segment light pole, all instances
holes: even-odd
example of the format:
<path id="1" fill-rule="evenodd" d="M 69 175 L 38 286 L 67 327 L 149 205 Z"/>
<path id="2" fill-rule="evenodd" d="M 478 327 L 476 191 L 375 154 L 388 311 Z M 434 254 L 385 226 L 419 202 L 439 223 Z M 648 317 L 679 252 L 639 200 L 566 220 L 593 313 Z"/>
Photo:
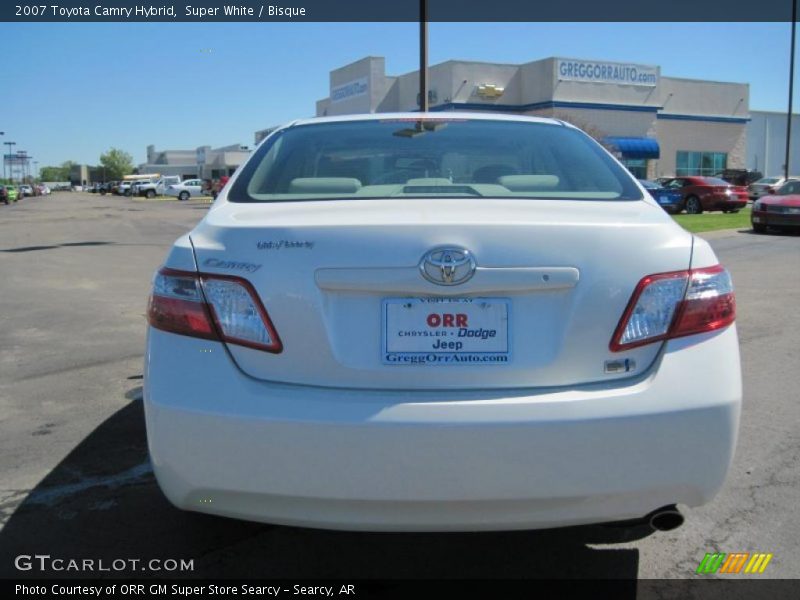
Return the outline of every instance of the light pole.
<path id="1" fill-rule="evenodd" d="M 35 161 L 33 162 L 34 168 L 34 179 L 38 179 L 38 167 L 39 161 Z"/>
<path id="2" fill-rule="evenodd" d="M 792 116 L 794 68 L 795 46 L 796 25 L 797 13 L 797 0 L 792 0 L 793 5 L 792 10 L 791 37 L 790 60 L 789 85 L 787 120 L 787 131 L 785 151 L 784 178 L 788 180 L 790 169 L 790 148 Z"/>
<path id="3" fill-rule="evenodd" d="M 17 144 L 14 142 L 5 142 L 3 143 L 9 147 L 9 149 L 7 157 L 10 159 L 13 154 L 13 147 Z M 12 185 L 13 183 L 13 163 L 9 162 L 9 179 Z M 4 165 L 6 161 L 6 156 L 4 156 Z"/>
<path id="4" fill-rule="evenodd" d="M 420 57 L 419 83 L 420 85 L 420 111 L 425 114 L 429 109 L 428 99 L 428 65 L 428 34 L 427 11 L 427 0 L 420 0 Z"/>

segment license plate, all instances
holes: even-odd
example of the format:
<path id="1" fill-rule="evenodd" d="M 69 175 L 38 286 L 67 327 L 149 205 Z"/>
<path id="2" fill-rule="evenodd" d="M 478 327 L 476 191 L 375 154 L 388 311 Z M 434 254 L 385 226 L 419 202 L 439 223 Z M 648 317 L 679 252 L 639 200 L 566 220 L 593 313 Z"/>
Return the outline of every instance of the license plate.
<path id="1" fill-rule="evenodd" d="M 788 214 L 800 214 L 800 208 L 795 208 L 793 207 L 788 209 Z"/>
<path id="2" fill-rule="evenodd" d="M 755 215 L 752 219 L 753 223 L 761 223 L 761 220 L 763 220 L 759 217 L 755 217 Z"/>
<path id="3" fill-rule="evenodd" d="M 453 365 L 502 364 L 510 362 L 509 332 L 510 312 L 510 300 L 501 298 L 391 298 L 383 300 L 383 319 L 382 362 L 386 364 Z"/>

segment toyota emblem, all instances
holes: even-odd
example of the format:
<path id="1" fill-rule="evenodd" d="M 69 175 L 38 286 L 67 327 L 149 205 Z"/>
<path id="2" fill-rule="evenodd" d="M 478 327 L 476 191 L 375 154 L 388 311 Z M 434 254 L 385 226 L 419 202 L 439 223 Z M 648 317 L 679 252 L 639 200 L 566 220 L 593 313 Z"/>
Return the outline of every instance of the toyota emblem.
<path id="1" fill-rule="evenodd" d="M 456 285 L 466 282 L 473 276 L 477 266 L 476 262 L 470 251 L 460 247 L 452 247 L 448 246 L 435 248 L 426 253 L 422 259 L 419 266 L 421 273 L 426 280 L 438 285 Z"/>

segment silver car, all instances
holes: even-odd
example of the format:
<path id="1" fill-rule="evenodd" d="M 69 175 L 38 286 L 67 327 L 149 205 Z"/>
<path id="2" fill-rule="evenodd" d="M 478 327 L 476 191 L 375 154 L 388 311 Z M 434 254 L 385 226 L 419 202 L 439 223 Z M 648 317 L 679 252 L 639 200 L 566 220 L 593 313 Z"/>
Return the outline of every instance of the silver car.
<path id="1" fill-rule="evenodd" d="M 204 187 L 202 179 L 190 179 L 176 184 L 170 185 L 166 190 L 166 195 L 175 196 L 183 201 L 187 200 L 191 197 L 197 197 L 205 195 Z"/>
<path id="2" fill-rule="evenodd" d="M 782 177 L 765 177 L 758 180 L 748 186 L 748 195 L 750 200 L 754 201 L 765 195 L 776 192 L 785 182 L 800 179 L 800 177 L 792 176 L 788 178 Z"/>

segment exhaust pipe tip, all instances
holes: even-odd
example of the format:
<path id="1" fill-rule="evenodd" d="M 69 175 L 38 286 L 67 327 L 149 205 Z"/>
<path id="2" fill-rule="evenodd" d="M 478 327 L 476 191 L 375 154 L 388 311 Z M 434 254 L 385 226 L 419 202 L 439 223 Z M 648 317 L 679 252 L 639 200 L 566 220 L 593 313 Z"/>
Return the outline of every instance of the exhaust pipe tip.
<path id="1" fill-rule="evenodd" d="M 684 522 L 684 517 L 674 504 L 657 509 L 648 515 L 648 522 L 653 529 L 659 531 L 669 531 L 679 528 Z"/>

